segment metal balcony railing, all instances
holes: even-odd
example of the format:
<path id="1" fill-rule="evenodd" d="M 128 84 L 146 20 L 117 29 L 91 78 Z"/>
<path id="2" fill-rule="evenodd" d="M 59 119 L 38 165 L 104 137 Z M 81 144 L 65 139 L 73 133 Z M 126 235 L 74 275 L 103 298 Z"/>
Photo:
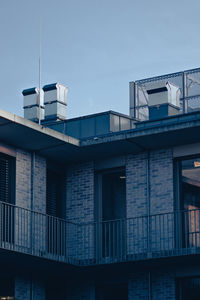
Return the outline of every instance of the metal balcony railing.
<path id="1" fill-rule="evenodd" d="M 29 210 L 6 203 L 0 202 L 0 248 L 50 259 L 76 265 L 90 265 L 123 262 L 156 258 L 200 253 L 200 209 L 147 216 L 91 223 L 76 224 L 71 222 Z"/>
<path id="2" fill-rule="evenodd" d="M 22 253 L 29 254 L 59 261 L 74 263 L 73 258 L 68 256 L 67 251 L 67 240 L 76 232 L 75 228 L 77 225 L 58 218 L 19 207 L 8 203 L 0 202 L 0 248 L 16 251 Z"/>

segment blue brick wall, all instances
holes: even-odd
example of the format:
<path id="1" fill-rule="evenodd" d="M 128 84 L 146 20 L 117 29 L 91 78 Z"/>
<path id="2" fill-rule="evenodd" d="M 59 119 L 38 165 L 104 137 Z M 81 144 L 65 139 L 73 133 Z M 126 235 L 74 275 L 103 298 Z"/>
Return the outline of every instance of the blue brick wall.
<path id="1" fill-rule="evenodd" d="M 16 205 L 24 208 L 31 209 L 31 206 L 34 211 L 45 213 L 46 211 L 46 160 L 38 155 L 35 155 L 35 163 L 33 162 L 31 154 L 27 152 L 21 150 L 17 150 L 16 161 Z M 34 169 L 35 175 L 33 180 L 34 184 L 34 196 L 32 206 L 31 203 L 31 195 L 32 169 Z"/>
<path id="2" fill-rule="evenodd" d="M 68 227 L 69 227 L 67 240 L 68 250 L 68 254 L 73 257 L 81 259 L 92 259 L 94 256 L 94 194 L 94 166 L 93 162 L 88 162 L 84 163 L 78 164 L 72 166 L 67 169 L 67 192 L 66 215 L 67 221 L 71 221 L 77 224 L 83 223 L 88 225 L 77 225 L 69 224 Z"/>
<path id="3" fill-rule="evenodd" d="M 174 300 L 176 299 L 176 295 L 175 278 L 173 273 L 169 273 L 161 272 L 159 273 L 153 273 L 152 276 L 152 300 L 156 300 L 160 299 L 165 300 Z"/>
<path id="4" fill-rule="evenodd" d="M 32 286 L 33 293 L 32 291 L 33 297 L 32 296 L 33 300 L 44 300 L 46 299 L 45 292 L 45 285 L 41 282 L 34 280 Z"/>
<path id="5" fill-rule="evenodd" d="M 147 157 L 147 153 L 139 153 L 141 154 L 131 155 L 127 156 L 126 163 L 126 195 L 127 201 L 126 199 L 127 207 L 127 218 L 130 218 L 139 216 L 143 216 L 147 214 L 147 160 L 146 162 Z"/>
<path id="6" fill-rule="evenodd" d="M 35 211 L 41 213 L 46 213 L 46 160 L 38 155 L 33 156 L 33 155 L 27 152 L 21 150 L 17 150 L 16 161 L 16 205 L 23 208 Z M 46 220 L 44 215 L 32 214 L 30 212 L 17 208 L 15 212 L 15 225 L 16 229 L 15 238 L 16 243 L 21 251 L 22 251 L 33 246 L 35 249 L 35 254 L 38 254 L 45 249 Z M 33 175 L 32 170 L 34 170 L 34 179 Z M 32 183 L 33 185 L 33 194 L 32 191 Z"/>
<path id="7" fill-rule="evenodd" d="M 151 215 L 161 214 L 156 216 L 151 217 L 150 221 L 151 243 L 152 251 L 166 250 L 170 249 L 174 247 L 174 217 L 173 213 L 174 209 L 173 179 L 173 158 L 171 149 L 166 149 L 162 150 L 158 150 L 150 152 L 150 211 Z"/>
<path id="8" fill-rule="evenodd" d="M 94 257 L 95 253 L 94 228 L 92 224 L 94 220 L 94 167 L 93 162 L 87 162 L 78 164 L 68 167 L 67 172 L 67 187 L 66 216 L 68 221 L 76 223 L 87 223 L 87 226 L 76 225 L 70 224 L 67 240 L 68 251 L 71 256 L 75 256 L 81 259 L 90 259 Z M 150 152 L 150 213 L 155 214 L 160 213 L 173 212 L 173 165 L 172 152 L 169 148 L 164 150 L 154 151 Z M 130 218 L 147 215 L 148 208 L 147 197 L 147 153 L 143 152 L 135 155 L 128 155 L 126 158 L 127 217 Z M 16 205 L 30 209 L 31 205 L 31 155 L 23 151 L 17 151 L 16 166 Z M 33 205 L 33 209 L 39 212 L 46 212 L 46 160 L 36 155 L 35 160 L 35 185 Z M 152 299 L 175 299 L 175 281 L 172 274 L 158 273 L 152 274 Z M 139 252 L 144 250 L 146 246 L 147 238 L 142 231 L 147 225 L 145 219 L 139 223 L 136 218 L 127 228 L 128 253 L 133 254 L 136 248 Z M 142 299 L 148 299 L 148 274 L 146 273 L 131 275 L 129 282 L 129 300 Z M 94 286 L 86 284 L 69 290 L 67 299 L 74 300 L 90 300 L 95 299 L 94 292 Z M 30 299 L 30 281 L 17 278 L 15 286 L 15 294 L 16 299 Z M 44 286 L 39 283 L 33 283 L 33 295 L 34 299 L 45 300 L 45 293 Z M 44 234 L 39 223 L 34 230 L 35 242 L 40 244 L 40 252 L 42 247 L 46 246 L 39 241 L 45 242 Z M 156 245 L 155 237 L 156 229 L 151 223 L 151 241 Z M 170 230 L 173 231 L 173 220 L 171 220 Z"/>
<path id="9" fill-rule="evenodd" d="M 85 162 L 87 163 L 78 164 L 68 167 L 67 172 L 67 197 L 66 214 L 67 220 L 82 223 L 93 222 L 94 220 L 94 167 L 93 162 Z"/>
<path id="10" fill-rule="evenodd" d="M 33 244 L 34 245 L 35 253 L 36 254 L 40 255 L 42 253 L 41 252 L 45 251 L 46 245 L 45 246 L 46 240 L 46 233 L 47 235 L 46 226 L 46 219 L 44 215 L 43 214 L 46 214 L 46 160 L 42 157 L 35 155 L 35 157 L 32 161 L 33 164 L 32 169 L 34 169 L 34 181 L 33 179 L 34 187 L 33 202 L 32 206 L 34 211 L 41 213 L 41 214 L 34 214 L 33 217 L 34 227 L 32 228 Z"/>
<path id="11" fill-rule="evenodd" d="M 175 278 L 173 273 L 158 272 L 154 272 L 150 274 L 150 278 L 148 272 L 144 273 L 137 273 L 133 275 L 130 276 L 129 281 L 128 287 L 129 291 L 129 295 L 128 300 L 150 300 L 148 299 L 157 300 L 174 300 L 176 299 Z"/>
<path id="12" fill-rule="evenodd" d="M 36 281 L 34 280 L 32 281 L 26 278 L 19 277 L 15 279 L 15 300 L 45 300 L 45 285 L 41 282 Z"/>
<path id="13" fill-rule="evenodd" d="M 140 253 L 145 251 L 147 244 L 147 234 L 146 236 L 147 228 L 147 219 L 145 218 L 140 219 L 137 217 L 146 216 L 147 214 L 147 153 L 143 152 L 135 155 L 131 155 L 127 156 L 126 163 L 126 196 L 127 216 L 128 220 L 127 221 L 127 253 L 130 254 Z"/>
<path id="14" fill-rule="evenodd" d="M 134 155 L 127 156 L 126 162 L 127 194 L 127 217 L 130 218 L 127 222 L 127 248 L 128 254 L 142 253 L 147 251 L 148 242 L 148 238 L 147 234 L 149 225 L 150 242 L 152 243 L 152 250 L 165 250 L 171 249 L 174 245 L 174 218 L 173 214 L 153 216 L 148 221 L 147 217 L 140 218 L 143 216 L 147 216 L 149 208 L 151 215 L 166 213 L 172 213 L 174 209 L 173 184 L 173 158 L 171 149 L 164 149 L 160 150 L 152 151 L 149 154 L 145 152 Z M 149 183 L 150 190 L 147 189 Z M 148 195 L 150 201 L 148 203 Z M 135 217 L 140 217 L 139 219 Z"/>
<path id="15" fill-rule="evenodd" d="M 31 284 L 30 280 L 23 278 L 16 278 L 15 281 L 15 300 L 30 300 L 31 298 Z"/>
<path id="16" fill-rule="evenodd" d="M 145 273 L 136 273 L 129 276 L 128 283 L 128 300 L 149 300 L 149 292 L 151 295 L 151 300 L 176 300 L 176 295 L 175 278 L 173 273 L 157 272 L 151 273 L 150 282 L 149 279 L 149 273 L 147 272 Z M 16 278 L 15 283 L 15 300 L 31 300 L 29 299 L 37 300 L 45 300 L 45 287 L 43 283 L 35 281 L 33 281 L 31 287 L 31 281 L 27 279 L 23 278 Z M 91 284 L 83 281 L 82 283 L 78 282 L 74 284 L 70 284 L 67 290 L 67 295 L 66 300 L 95 300 L 95 284 Z M 32 298 L 30 297 L 32 292 Z"/>
<path id="17" fill-rule="evenodd" d="M 35 172 L 34 181 L 34 190 L 33 209 L 34 211 L 46 214 L 46 159 L 37 155 L 35 157 L 34 174 Z"/>
<path id="18" fill-rule="evenodd" d="M 150 154 L 150 194 L 151 202 L 150 210 L 151 214 L 155 214 L 173 212 L 174 207 L 173 188 L 173 155 L 171 149 L 167 149 L 163 150 L 152 151 Z"/>
<path id="19" fill-rule="evenodd" d="M 30 209 L 31 207 L 31 154 L 18 149 L 16 157 L 16 205 L 25 208 Z"/>
<path id="20" fill-rule="evenodd" d="M 149 281 L 148 274 L 146 273 L 138 273 L 130 276 L 128 283 L 128 300 L 149 300 Z"/>
<path id="21" fill-rule="evenodd" d="M 27 209 L 31 209 L 31 154 L 27 152 L 21 150 L 17 150 L 16 159 L 16 205 L 23 208 Z M 24 251 L 25 248 L 30 248 L 31 244 L 31 239 L 29 233 L 31 229 L 31 217 L 30 212 L 17 208 L 15 211 L 15 229 L 16 227 L 15 236 L 15 242 L 18 247 L 20 251 Z M 22 225 L 24 221 L 25 225 Z"/>
<path id="22" fill-rule="evenodd" d="M 173 212 L 174 205 L 173 192 L 173 158 L 171 149 L 166 149 L 162 150 L 151 151 L 149 157 L 149 173 L 150 177 L 149 181 L 150 187 L 150 213 L 153 214 L 164 213 L 169 212 Z M 127 156 L 126 164 L 127 190 L 127 217 L 130 218 L 138 216 L 143 216 L 147 214 L 147 169 L 147 162 L 148 156 L 146 152 Z"/>

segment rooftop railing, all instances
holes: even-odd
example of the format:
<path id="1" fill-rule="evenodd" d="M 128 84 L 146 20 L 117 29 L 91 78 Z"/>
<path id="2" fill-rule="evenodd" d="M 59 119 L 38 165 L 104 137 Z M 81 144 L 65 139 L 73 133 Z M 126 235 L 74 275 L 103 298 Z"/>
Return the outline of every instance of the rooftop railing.
<path id="1" fill-rule="evenodd" d="M 165 257 L 200 253 L 200 209 L 183 211 L 147 216 L 99 222 L 78 224 L 36 212 L 9 204 L 0 202 L 0 248 L 49 259 L 76 265 L 92 265 L 143 260 Z"/>

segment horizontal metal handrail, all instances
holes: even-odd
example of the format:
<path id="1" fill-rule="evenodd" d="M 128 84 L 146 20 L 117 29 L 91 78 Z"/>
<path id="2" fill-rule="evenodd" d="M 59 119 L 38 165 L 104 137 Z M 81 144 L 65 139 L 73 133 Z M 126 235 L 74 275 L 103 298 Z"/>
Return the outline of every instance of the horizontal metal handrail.
<path id="1" fill-rule="evenodd" d="M 5 202 L 1 201 L 0 200 L 0 205 L 2 204 L 12 207 L 16 209 L 23 209 L 21 210 L 29 212 L 31 213 L 40 215 L 44 216 L 48 216 L 52 218 L 58 219 L 64 222 L 70 223 L 76 225 L 78 225 L 78 223 L 73 222 L 70 220 L 64 219 L 60 217 L 57 217 L 50 215 L 49 214 L 40 212 L 26 208 L 10 203 Z"/>
<path id="2" fill-rule="evenodd" d="M 82 260 L 88 261 L 88 264 L 96 264 L 118 262 L 141 259 L 147 259 L 153 257 L 159 257 L 189 254 L 189 250 L 200 252 L 200 209 L 193 209 L 189 210 L 186 210 L 155 214 L 148 216 L 147 215 L 113 220 L 101 220 L 98 222 L 93 222 L 81 223 L 79 227 L 80 235 L 79 245 L 80 249 L 79 254 Z"/>
<path id="3" fill-rule="evenodd" d="M 82 226 L 84 225 L 88 225 L 100 223 L 105 223 L 118 221 L 123 220 L 129 220 L 147 218 L 151 217 L 162 216 L 180 214 L 186 212 L 199 211 L 200 213 L 200 209 L 191 209 L 189 210 L 176 210 L 176 211 L 160 213 L 148 215 L 142 215 L 133 217 L 129 217 L 119 218 L 112 220 L 113 219 L 106 220 L 92 221 L 88 222 L 84 222 L 74 223 L 74 224 Z"/>

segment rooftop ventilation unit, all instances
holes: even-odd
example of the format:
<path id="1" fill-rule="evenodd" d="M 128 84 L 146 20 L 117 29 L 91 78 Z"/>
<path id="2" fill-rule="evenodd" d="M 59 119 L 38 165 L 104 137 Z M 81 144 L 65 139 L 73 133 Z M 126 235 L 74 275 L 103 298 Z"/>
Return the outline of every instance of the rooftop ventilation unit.
<path id="1" fill-rule="evenodd" d="M 68 88 L 58 83 L 54 83 L 54 84 L 45 85 L 43 88 L 44 94 L 45 115 L 45 121 L 52 120 L 56 121 L 59 120 L 65 120 L 66 118 L 66 114 L 67 100 L 66 95 L 67 97 Z"/>
<path id="2" fill-rule="evenodd" d="M 39 122 L 39 121 L 44 119 L 44 94 L 42 88 L 39 93 L 39 88 L 35 88 L 37 87 L 33 88 L 22 90 L 23 98 L 24 118 L 35 122 Z"/>
<path id="3" fill-rule="evenodd" d="M 153 82 L 149 84 L 148 83 L 148 88 L 147 92 L 148 96 L 149 116 L 149 119 L 157 119 L 172 115 L 178 114 L 180 111 L 180 91 L 179 87 L 169 82 L 163 81 L 159 81 L 161 82 Z"/>

